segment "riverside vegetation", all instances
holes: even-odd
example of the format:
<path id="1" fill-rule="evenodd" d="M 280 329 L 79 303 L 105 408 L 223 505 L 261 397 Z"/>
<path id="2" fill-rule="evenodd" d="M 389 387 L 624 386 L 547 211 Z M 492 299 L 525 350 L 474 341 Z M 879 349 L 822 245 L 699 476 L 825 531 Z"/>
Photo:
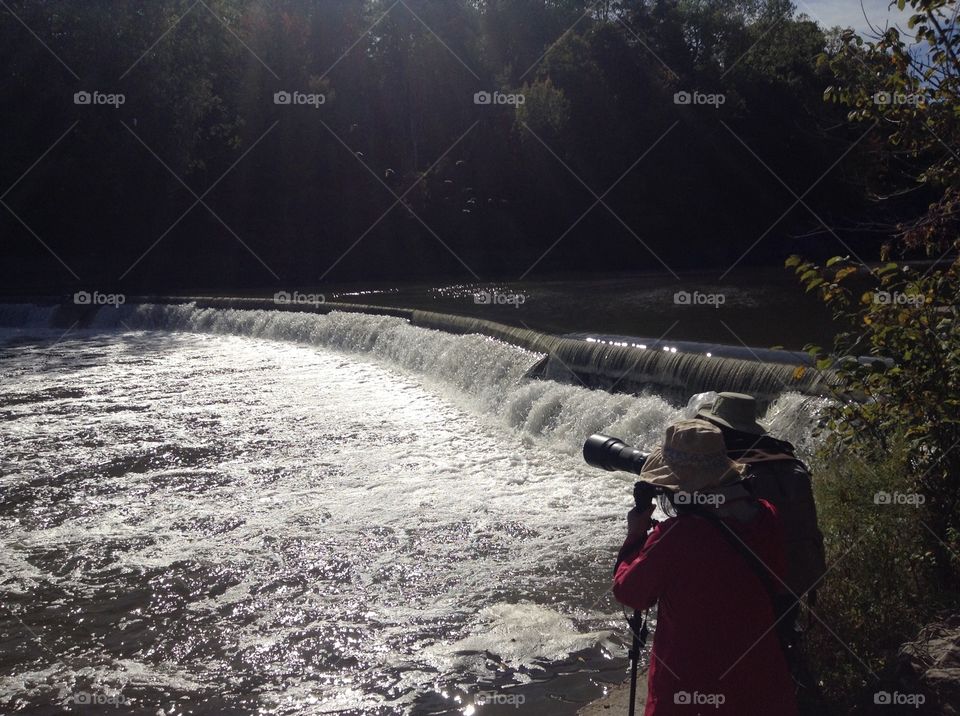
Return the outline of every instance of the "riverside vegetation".
<path id="1" fill-rule="evenodd" d="M 847 108 L 852 122 L 877 122 L 888 149 L 876 156 L 874 179 L 889 192 L 911 191 L 920 186 L 934 195 L 926 210 L 912 220 L 899 223 L 884 251 L 886 263 L 868 269 L 849 256 L 832 258 L 822 266 L 795 256 L 788 261 L 809 291 L 816 291 L 846 328 L 829 350 L 810 345 L 820 368 L 834 367 L 839 400 L 826 416 L 827 441 L 817 460 L 817 497 L 831 568 L 822 588 L 819 608 L 835 635 L 816 623 L 809 636 L 808 653 L 829 703 L 839 711 L 864 712 L 871 708 L 872 696 L 892 673 L 899 645 L 916 637 L 922 626 L 956 615 L 960 601 L 960 358 L 958 231 L 960 224 L 960 69 L 956 3 L 943 0 L 898 0 L 921 51 L 912 53 L 895 27 L 869 42 L 848 32 L 839 51 L 820 59 L 836 78 L 824 97 Z M 875 102 L 877 93 L 900 101 Z M 904 262 L 922 256 L 929 262 Z"/>

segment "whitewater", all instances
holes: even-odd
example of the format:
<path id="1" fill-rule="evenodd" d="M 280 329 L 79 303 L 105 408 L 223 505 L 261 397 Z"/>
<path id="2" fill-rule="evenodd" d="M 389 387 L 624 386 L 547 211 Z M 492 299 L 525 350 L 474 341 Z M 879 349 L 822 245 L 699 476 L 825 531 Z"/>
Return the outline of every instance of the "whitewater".
<path id="1" fill-rule="evenodd" d="M 524 376 L 543 356 L 481 335 L 451 335 L 387 316 L 211 309 L 187 304 L 102 307 L 87 328 L 54 326 L 55 307 L 0 305 L 0 600 L 0 703 L 4 712 L 55 713 L 74 703 L 108 704 L 124 713 L 401 714 L 570 713 L 622 674 L 625 631 L 621 612 L 608 593 L 610 571 L 631 502 L 629 476 L 591 470 L 579 456 L 584 438 L 603 431 L 645 448 L 657 444 L 667 423 L 693 412 L 701 396 L 677 405 L 657 394 L 621 395 Z M 771 404 L 764 422 L 775 433 L 809 450 L 820 400 L 787 392 Z M 523 695 L 509 703 L 490 696 Z"/>

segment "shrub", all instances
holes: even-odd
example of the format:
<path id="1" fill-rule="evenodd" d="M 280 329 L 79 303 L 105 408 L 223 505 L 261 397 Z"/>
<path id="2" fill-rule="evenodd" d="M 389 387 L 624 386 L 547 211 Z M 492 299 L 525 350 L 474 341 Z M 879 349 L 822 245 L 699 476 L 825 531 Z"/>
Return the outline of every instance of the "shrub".
<path id="1" fill-rule="evenodd" d="M 938 588 L 933 556 L 928 549 L 920 508 L 900 496 L 910 496 L 914 487 L 910 474 L 911 452 L 909 441 L 901 436 L 876 445 L 871 460 L 855 455 L 837 443 L 825 447 L 814 461 L 815 493 L 827 554 L 828 574 L 822 583 L 804 643 L 805 659 L 819 684 L 824 699 L 841 713 L 869 711 L 878 680 L 902 643 L 915 637 L 920 628 L 956 602 L 956 596 Z"/>

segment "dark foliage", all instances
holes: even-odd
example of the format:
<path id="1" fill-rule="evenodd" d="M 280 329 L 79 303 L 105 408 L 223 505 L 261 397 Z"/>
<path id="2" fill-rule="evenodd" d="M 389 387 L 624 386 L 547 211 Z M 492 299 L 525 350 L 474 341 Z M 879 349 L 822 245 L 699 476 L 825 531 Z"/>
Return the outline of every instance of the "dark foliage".
<path id="1" fill-rule="evenodd" d="M 289 285 L 335 281 L 445 277 L 513 278 L 567 270 L 658 270 L 751 263 L 777 263 L 793 250 L 815 256 L 836 253 L 838 244 L 821 219 L 859 251 L 877 253 L 875 235 L 855 229 L 867 209 L 862 177 L 870 140 L 860 143 L 832 169 L 862 133 L 842 123 L 843 110 L 820 99 L 831 78 L 815 58 L 836 39 L 780 0 L 727 0 L 718 3 L 550 0 L 353 0 L 333 3 L 298 0 L 154 0 L 150 2 L 11 0 L 0 7 L 4 139 L 1 166 L 4 289 L 10 291 L 82 285 L 139 289 Z M 475 104 L 476 92 L 522 93 L 524 104 Z M 124 104 L 75 104 L 75 92 L 123 94 Z M 677 91 L 724 95 L 723 104 L 675 104 Z M 323 95 L 324 104 L 276 104 L 275 92 Z"/>

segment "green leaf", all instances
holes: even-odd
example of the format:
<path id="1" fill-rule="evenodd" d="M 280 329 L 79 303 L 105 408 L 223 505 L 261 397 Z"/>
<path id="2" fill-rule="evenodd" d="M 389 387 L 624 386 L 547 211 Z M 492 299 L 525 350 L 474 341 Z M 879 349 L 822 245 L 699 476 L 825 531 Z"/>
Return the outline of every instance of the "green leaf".
<path id="1" fill-rule="evenodd" d="M 838 270 L 834 278 L 834 280 L 838 283 L 845 279 L 845 278 L 858 272 L 858 268 L 854 266 L 850 266 Z"/>

